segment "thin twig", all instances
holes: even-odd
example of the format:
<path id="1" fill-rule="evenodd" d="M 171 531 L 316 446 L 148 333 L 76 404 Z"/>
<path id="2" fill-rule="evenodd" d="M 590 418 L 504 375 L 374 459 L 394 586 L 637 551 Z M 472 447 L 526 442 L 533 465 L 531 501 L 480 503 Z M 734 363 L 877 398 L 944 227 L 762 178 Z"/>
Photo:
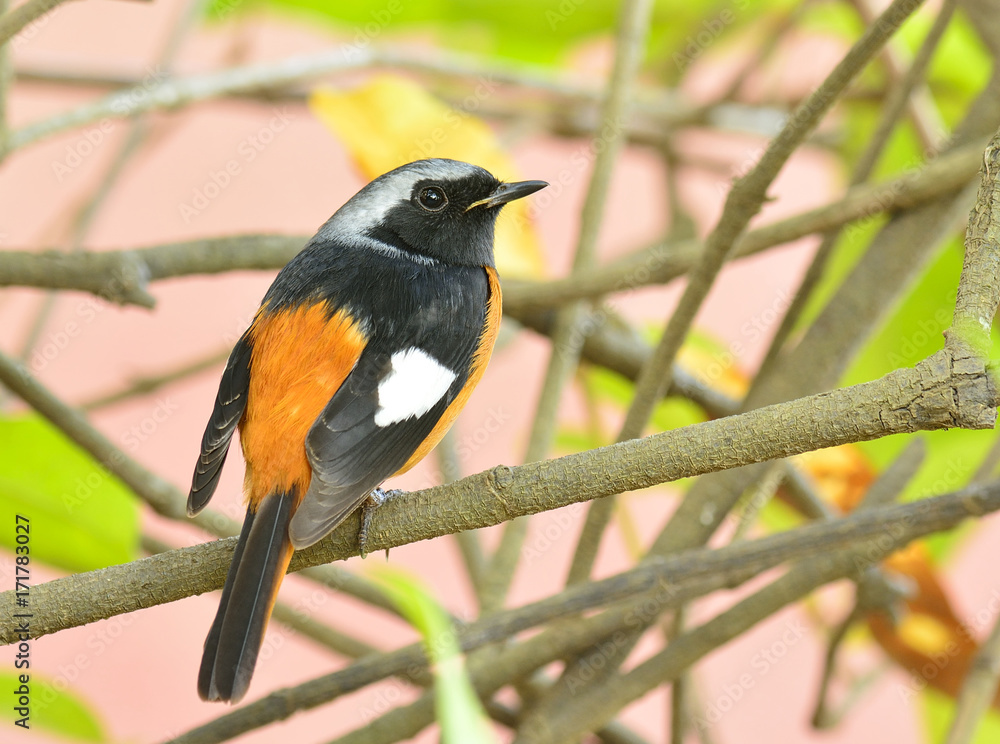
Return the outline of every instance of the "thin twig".
<path id="1" fill-rule="evenodd" d="M 654 407 L 670 384 L 674 360 L 696 316 L 731 250 L 767 197 L 767 191 L 788 159 L 842 93 L 902 23 L 920 4 L 921 0 L 895 0 L 892 4 L 854 46 L 814 93 L 799 107 L 782 130 L 771 142 L 761 159 L 747 175 L 736 182 L 727 197 L 723 213 L 705 242 L 705 248 L 697 264 L 688 274 L 688 282 L 677 307 L 672 310 L 659 344 L 642 369 L 635 386 L 635 393 L 617 441 L 626 441 L 642 435 Z M 610 499 L 591 504 L 570 572 L 570 581 L 579 581 L 589 576 L 601 537 L 613 511 L 614 501 Z"/>
<path id="2" fill-rule="evenodd" d="M 616 43 L 615 61 L 607 85 L 607 91 L 601 117 L 602 125 L 596 140 L 604 146 L 599 149 L 595 146 L 596 156 L 580 218 L 579 237 L 574 257 L 573 272 L 588 269 L 595 261 L 597 242 L 614 165 L 623 143 L 623 120 L 632 92 L 633 81 L 645 51 L 645 43 L 653 5 L 652 0 L 626 0 L 621 6 Z M 552 336 L 551 354 L 544 378 L 525 456 L 525 462 L 541 461 L 547 454 L 556 430 L 558 410 L 563 390 L 578 365 L 584 336 L 580 331 L 580 324 L 587 313 L 586 304 L 574 303 L 558 311 Z M 517 565 L 527 528 L 527 520 L 516 520 L 506 526 L 490 563 L 482 591 L 483 611 L 489 612 L 502 605 Z"/>
<path id="3" fill-rule="evenodd" d="M 381 653 L 380 649 L 342 632 L 315 619 L 301 610 L 279 600 L 274 605 L 272 613 L 273 619 L 295 632 L 342 656 L 352 660 L 375 654 Z M 144 533 L 141 537 L 141 546 L 149 555 L 170 552 L 172 547 Z M 430 682 L 428 677 L 425 681 Z"/>
<path id="4" fill-rule="evenodd" d="M 715 550 L 701 549 L 650 562 L 612 578 L 571 588 L 560 594 L 515 610 L 503 610 L 458 630 L 457 640 L 466 652 L 567 614 L 614 601 L 622 604 L 593 618 L 589 629 L 578 625 L 544 633 L 508 650 L 484 669 L 469 668 L 479 693 L 488 694 L 554 659 L 579 652 L 626 623 L 648 615 L 653 604 L 656 615 L 721 587 L 735 585 L 780 562 L 797 560 L 791 546 L 798 545 L 806 556 L 825 556 L 805 563 L 826 562 L 852 544 L 856 546 L 845 566 L 838 562 L 838 572 L 855 571 L 859 552 L 867 562 L 931 531 L 950 528 L 966 516 L 978 516 L 1000 508 L 1000 484 L 996 483 L 908 504 L 874 508 L 833 523 L 809 525 L 798 530 Z M 426 664 L 420 643 L 384 655 L 361 660 L 348 668 L 293 688 L 279 691 L 235 711 L 205 727 L 174 740 L 174 744 L 208 744 L 218 742 L 323 703 L 401 671 Z M 411 707 L 423 714 L 407 721 L 409 737 L 434 720 L 432 699 L 423 698 Z M 389 725 L 378 719 L 368 724 L 371 735 Z M 668 648 L 686 647 L 692 632 L 688 632 Z M 398 720 L 406 711 L 396 710 L 383 718 Z M 825 573 L 826 581 L 839 577 Z"/>
<path id="5" fill-rule="evenodd" d="M 200 359 L 159 374 L 133 378 L 126 387 L 115 392 L 103 394 L 79 404 L 79 409 L 88 412 L 115 405 L 131 398 L 150 394 L 166 386 L 212 368 L 225 362 L 231 354 L 231 346 L 212 353 Z"/>
<path id="6" fill-rule="evenodd" d="M 936 151 L 941 139 L 941 133 L 946 130 L 943 121 L 926 84 L 913 89 L 902 101 L 908 111 L 917 136 L 924 150 L 929 153 Z M 900 88 L 906 76 L 906 59 L 893 43 L 889 43 L 879 52 L 885 64 L 890 81 Z M 855 6 L 862 20 L 867 26 L 876 21 L 877 12 L 867 0 L 852 0 L 851 4 Z M 942 10 L 947 14 L 951 11 Z"/>
<path id="7" fill-rule="evenodd" d="M 13 72 L 9 49 L 6 44 L 0 41 L 0 162 L 4 160 L 7 150 L 7 140 L 9 135 L 8 108 L 8 96 L 13 76 Z M 0 0 L 0 22 L 7 17 L 9 6 L 9 0 Z"/>
<path id="8" fill-rule="evenodd" d="M 955 7 L 955 0 L 946 0 L 905 76 L 891 90 L 887 100 L 881 110 L 880 118 L 874 133 L 854 168 L 851 179 L 851 187 L 855 188 L 868 180 L 911 96 L 914 88 L 923 78 L 934 54 L 951 20 Z M 826 266 L 841 233 L 839 227 L 825 234 L 766 353 L 758 374 L 768 375 L 822 278 Z M 934 150 L 927 154 L 936 153 L 939 143 L 937 137 L 934 142 Z"/>
<path id="9" fill-rule="evenodd" d="M 881 534 L 859 540 L 853 549 L 826 551 L 796 565 L 783 576 L 706 623 L 685 633 L 664 649 L 626 674 L 614 673 L 604 686 L 576 684 L 574 688 L 577 695 L 568 697 L 558 709 L 544 709 L 545 717 L 538 715 L 526 721 L 515 740 L 515 744 L 552 744 L 569 741 L 601 724 L 604 719 L 661 684 L 674 680 L 698 660 L 783 607 L 805 596 L 819 586 L 842 577 L 858 574 L 859 567 L 877 562 L 909 541 L 893 538 L 903 523 L 891 521 L 883 523 Z M 862 518 L 865 512 L 872 514 L 894 506 L 872 508 L 851 516 L 852 519 Z M 817 523 L 808 529 L 822 528 Z"/>
<path id="10" fill-rule="evenodd" d="M 956 711 L 944 744 L 968 744 L 974 740 L 977 728 L 996 696 L 1000 674 L 1000 618 L 995 622 L 989 637 L 980 647 L 968 670 L 956 703 Z"/>
<path id="11" fill-rule="evenodd" d="M 12 10 L 6 11 L 0 18 L 0 45 L 4 45 L 27 25 L 49 12 L 67 0 L 29 0 L 23 4 Z"/>
<path id="12" fill-rule="evenodd" d="M 759 409 L 725 419 L 705 422 L 619 444 L 514 468 L 500 466 L 451 484 L 406 494 L 384 506 L 372 516 L 368 539 L 373 552 L 460 531 L 495 525 L 509 519 L 716 470 L 791 456 L 809 450 L 919 430 L 955 427 L 988 428 L 995 423 L 998 392 L 984 366 L 972 373 L 970 359 L 956 358 L 946 349 L 912 368 L 896 370 L 880 380 Z M 33 633 L 39 636 L 68 626 L 60 624 L 90 622 L 108 615 L 221 587 L 235 537 L 174 552 L 166 565 L 155 557 L 106 569 L 110 574 L 79 574 L 49 583 L 64 589 L 33 588 Z M 23 371 L 0 354 L 0 380 L 93 453 L 104 453 L 91 433 L 82 437 L 77 412 L 67 419 L 39 396 L 37 383 L 25 382 Z M 330 562 L 358 554 L 359 515 L 354 515 L 324 540 L 294 555 L 292 569 Z M 114 462 L 105 457 L 111 471 L 143 489 L 151 475 L 132 461 Z M 65 586 L 102 594 L 64 603 Z M 0 594 L 0 611 L 13 611 L 13 590 Z M 168 485 L 161 497 L 169 510 L 180 495 Z M 136 590 L 136 581 L 161 585 L 158 591 Z M 0 626 L 0 642 L 10 639 L 9 630 Z M 952 378 L 953 368 L 966 370 Z"/>
<path id="13" fill-rule="evenodd" d="M 834 631 L 828 640 L 817 698 L 811 724 L 818 729 L 828 728 L 833 718 L 828 703 L 829 687 L 835 673 L 837 656 L 848 630 L 867 613 L 876 609 L 881 609 L 890 615 L 894 614 L 893 604 L 898 600 L 898 594 L 889 590 L 889 581 L 881 570 L 873 566 L 862 574 L 857 583 L 855 604 L 848 616 Z M 871 486 L 859 504 L 857 509 L 867 509 L 893 502 L 920 468 L 926 456 L 926 444 L 923 438 L 914 438 Z"/>
<path id="14" fill-rule="evenodd" d="M 292 84 L 307 82 L 326 75 L 364 69 L 395 68 L 467 79 L 484 79 L 541 91 L 578 100 L 597 100 L 601 92 L 590 86 L 573 84 L 553 79 L 548 71 L 539 71 L 523 65 L 513 66 L 486 65 L 474 57 L 459 55 L 441 55 L 436 57 L 366 46 L 361 48 L 331 50 L 165 81 L 139 90 L 131 87 L 74 109 L 24 127 L 12 133 L 10 147 L 15 149 L 60 132 L 106 118 L 132 117 L 149 111 L 171 109 L 224 96 L 278 90 Z M 688 121 L 692 109 L 668 91 L 649 91 L 642 98 L 667 124 Z"/>

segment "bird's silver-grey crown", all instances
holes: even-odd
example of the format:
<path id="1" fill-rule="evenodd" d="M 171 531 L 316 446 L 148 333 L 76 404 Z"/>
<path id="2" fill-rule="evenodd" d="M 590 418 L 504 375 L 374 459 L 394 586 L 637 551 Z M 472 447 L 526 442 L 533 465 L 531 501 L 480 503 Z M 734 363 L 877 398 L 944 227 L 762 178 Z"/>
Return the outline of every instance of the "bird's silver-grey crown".
<path id="1" fill-rule="evenodd" d="M 383 222 L 391 209 L 410 200 L 414 186 L 424 180 L 451 182 L 474 176 L 495 179 L 489 172 L 478 166 L 466 162 L 447 159 L 426 159 L 405 164 L 380 176 L 359 191 L 335 213 L 318 231 L 316 238 L 341 242 L 356 243 L 366 230 Z M 364 243 L 382 243 L 364 237 Z"/>

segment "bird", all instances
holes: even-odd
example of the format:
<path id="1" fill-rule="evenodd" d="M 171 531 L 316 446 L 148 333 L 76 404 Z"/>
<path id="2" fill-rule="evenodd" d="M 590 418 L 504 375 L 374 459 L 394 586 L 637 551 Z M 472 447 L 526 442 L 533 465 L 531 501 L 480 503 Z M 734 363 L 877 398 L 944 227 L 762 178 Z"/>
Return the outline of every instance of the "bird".
<path id="1" fill-rule="evenodd" d="M 549 185 L 543 181 L 503 182 L 480 166 L 439 157 L 407 163 L 372 180 L 338 209 L 274 279 L 251 323 L 230 353 L 204 435 L 187 502 L 189 516 L 202 511 L 216 490 L 234 432 L 238 429 L 245 463 L 244 494 L 247 512 L 222 591 L 219 607 L 206 639 L 196 687 L 202 700 L 237 703 L 247 692 L 273 605 L 293 552 L 317 543 L 360 507 L 374 506 L 393 495 L 378 488 L 386 479 L 409 470 L 441 440 L 481 379 L 494 347 L 501 316 L 501 289 L 494 261 L 494 225 L 503 206 Z M 359 538 L 362 555 L 367 537 L 367 512 Z"/>

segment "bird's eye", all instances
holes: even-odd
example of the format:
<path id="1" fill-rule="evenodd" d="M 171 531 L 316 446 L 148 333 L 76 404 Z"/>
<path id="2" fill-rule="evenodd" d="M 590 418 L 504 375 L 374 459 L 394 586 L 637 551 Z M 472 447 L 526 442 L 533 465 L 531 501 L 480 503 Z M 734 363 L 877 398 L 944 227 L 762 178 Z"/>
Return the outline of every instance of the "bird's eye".
<path id="1" fill-rule="evenodd" d="M 425 209 L 429 211 L 439 211 L 445 207 L 448 203 L 447 196 L 441 188 L 435 186 L 431 186 L 422 189 L 418 196 L 419 204 Z"/>

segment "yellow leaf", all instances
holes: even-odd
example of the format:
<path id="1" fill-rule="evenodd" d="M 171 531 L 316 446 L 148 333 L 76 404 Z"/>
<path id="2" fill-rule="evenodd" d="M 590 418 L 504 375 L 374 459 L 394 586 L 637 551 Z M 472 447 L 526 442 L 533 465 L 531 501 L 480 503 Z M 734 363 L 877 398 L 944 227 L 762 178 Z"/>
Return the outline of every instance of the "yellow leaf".
<path id="1" fill-rule="evenodd" d="M 310 97 L 310 106 L 315 116 L 339 138 L 367 178 L 373 178 L 405 163 L 426 158 L 449 158 L 479 165 L 503 180 L 520 180 L 510 157 L 501 147 L 489 126 L 471 113 L 450 107 L 432 96 L 416 83 L 395 75 L 380 75 L 358 88 L 345 92 L 326 89 L 314 90 Z M 537 278 L 545 272 L 539 238 L 529 217 L 529 201 L 515 201 L 504 208 L 497 225 L 496 238 L 496 263 L 502 277 Z"/>
<path id="2" fill-rule="evenodd" d="M 897 628 L 897 634 L 901 640 L 912 648 L 929 657 L 943 652 L 952 640 L 952 631 L 938 619 L 926 614 L 909 613 L 901 621 Z"/>

